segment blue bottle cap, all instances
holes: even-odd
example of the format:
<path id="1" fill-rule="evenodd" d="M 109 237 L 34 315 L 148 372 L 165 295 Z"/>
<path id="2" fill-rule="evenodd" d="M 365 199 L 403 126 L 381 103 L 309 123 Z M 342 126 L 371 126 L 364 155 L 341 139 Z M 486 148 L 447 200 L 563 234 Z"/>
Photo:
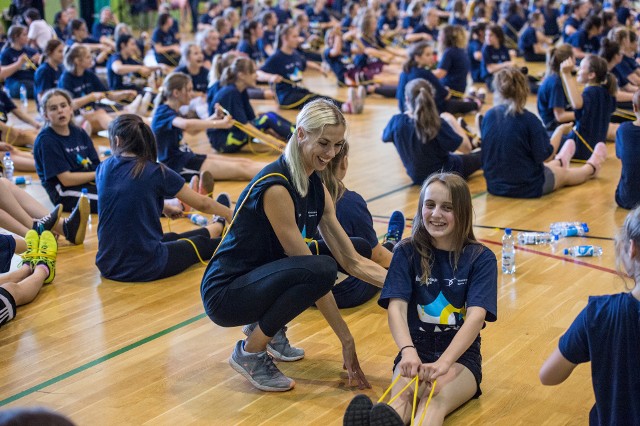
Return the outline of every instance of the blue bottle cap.
<path id="1" fill-rule="evenodd" d="M 82 188 L 81 190 L 82 194 L 88 194 L 88 189 L 86 188 Z"/>
<path id="2" fill-rule="evenodd" d="M 512 232 L 511 228 L 505 228 L 505 234 L 510 235 L 512 234 Z"/>
<path id="3" fill-rule="evenodd" d="M 564 250 L 564 254 L 567 255 L 569 254 L 569 249 L 565 248 Z"/>

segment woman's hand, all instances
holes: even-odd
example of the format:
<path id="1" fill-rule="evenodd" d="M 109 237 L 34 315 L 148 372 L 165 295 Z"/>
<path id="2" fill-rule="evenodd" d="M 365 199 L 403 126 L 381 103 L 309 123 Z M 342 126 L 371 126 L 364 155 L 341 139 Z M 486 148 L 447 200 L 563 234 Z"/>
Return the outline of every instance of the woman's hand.
<path id="1" fill-rule="evenodd" d="M 343 365 L 343 369 L 347 370 L 349 381 L 349 386 L 352 386 L 352 379 L 357 381 L 353 384 L 357 384 L 359 389 L 372 388 L 360 367 L 355 348 L 355 343 L 351 342 L 350 343 L 344 344 L 342 348 L 344 364 Z"/>
<path id="2" fill-rule="evenodd" d="M 564 73 L 570 73 L 574 70 L 575 66 L 575 60 L 572 56 L 561 63 L 560 68 L 561 72 Z"/>
<path id="3" fill-rule="evenodd" d="M 12 152 L 14 151 L 14 147 L 11 145 L 5 142 L 0 142 L 0 151 L 5 152 Z"/>
<path id="4" fill-rule="evenodd" d="M 573 122 L 567 122 L 569 123 L 564 123 L 558 126 L 558 129 L 563 133 L 561 134 L 566 135 L 568 134 L 572 131 L 574 124 Z"/>
<path id="5" fill-rule="evenodd" d="M 233 118 L 229 115 L 226 115 L 221 119 L 219 121 L 219 128 L 224 129 L 228 129 L 234 126 Z"/>
<path id="6" fill-rule="evenodd" d="M 415 348 L 407 347 L 401 353 L 402 358 L 401 359 L 397 366 L 397 368 L 401 376 L 408 378 L 414 378 L 419 372 L 419 370 L 422 365 L 422 361 L 421 361 Z"/>

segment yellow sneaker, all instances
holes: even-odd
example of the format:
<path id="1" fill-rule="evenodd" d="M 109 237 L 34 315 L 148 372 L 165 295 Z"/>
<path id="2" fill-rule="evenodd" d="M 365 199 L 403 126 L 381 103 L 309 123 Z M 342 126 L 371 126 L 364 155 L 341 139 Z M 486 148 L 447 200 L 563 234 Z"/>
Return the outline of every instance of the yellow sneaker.
<path id="1" fill-rule="evenodd" d="M 38 264 L 45 264 L 49 270 L 49 276 L 45 279 L 44 284 L 52 282 L 55 276 L 55 268 L 57 253 L 57 242 L 54 235 L 49 231 L 44 231 L 40 236 L 39 247 L 35 263 Z"/>
<path id="2" fill-rule="evenodd" d="M 27 263 L 33 263 L 37 257 L 39 248 L 40 237 L 36 230 L 30 229 L 26 234 L 24 239 L 27 246 L 27 248 L 25 252 L 21 254 L 22 260 L 20 263 L 20 265 Z"/>

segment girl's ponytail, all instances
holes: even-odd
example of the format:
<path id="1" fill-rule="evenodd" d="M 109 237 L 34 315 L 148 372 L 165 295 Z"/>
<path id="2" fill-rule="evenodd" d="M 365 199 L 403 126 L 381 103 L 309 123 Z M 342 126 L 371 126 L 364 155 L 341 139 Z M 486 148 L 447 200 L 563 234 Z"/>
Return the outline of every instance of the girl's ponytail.
<path id="1" fill-rule="evenodd" d="M 434 96 L 435 91 L 432 85 L 424 79 L 414 79 L 407 85 L 405 90 L 406 102 L 409 109 L 414 115 L 417 134 L 422 143 L 426 143 L 433 139 L 439 132 L 441 125 L 441 120 L 435 103 Z"/>
<path id="2" fill-rule="evenodd" d="M 612 97 L 615 97 L 618 90 L 617 78 L 611 72 L 607 72 L 603 85 L 605 86 L 609 93 Z"/>

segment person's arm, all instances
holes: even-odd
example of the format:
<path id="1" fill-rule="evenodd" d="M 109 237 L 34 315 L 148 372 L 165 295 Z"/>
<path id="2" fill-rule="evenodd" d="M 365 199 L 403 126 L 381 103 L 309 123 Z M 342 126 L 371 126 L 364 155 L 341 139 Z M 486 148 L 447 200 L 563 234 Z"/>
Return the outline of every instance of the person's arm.
<path id="1" fill-rule="evenodd" d="M 487 71 L 491 74 L 494 74 L 502 69 L 509 67 L 514 66 L 514 62 L 512 61 L 505 61 L 507 62 L 498 63 L 494 63 L 486 64 Z"/>
<path id="2" fill-rule="evenodd" d="M 408 307 L 408 303 L 404 300 L 396 298 L 392 298 L 389 302 L 388 311 L 388 318 L 389 328 L 393 338 L 401 353 L 402 357 L 397 367 L 398 372 L 404 377 L 412 378 L 417 375 L 422 363 L 414 346 L 409 330 L 407 317 Z"/>
<path id="3" fill-rule="evenodd" d="M 172 121 L 172 125 L 190 133 L 196 133 L 204 130 L 217 128 L 220 129 L 230 129 L 233 125 L 233 118 L 227 115 L 222 118 L 217 118 L 217 113 L 214 113 L 213 115 L 204 120 L 200 119 L 188 119 L 181 117 L 177 117 Z"/>
<path id="4" fill-rule="evenodd" d="M 154 43 L 153 47 L 156 53 L 160 54 L 164 54 L 172 52 L 177 53 L 179 52 L 179 45 L 176 44 L 165 46 L 159 43 Z"/>
<path id="5" fill-rule="evenodd" d="M 561 123 L 565 123 L 571 121 L 575 121 L 575 113 L 572 111 L 567 111 L 565 108 L 561 107 L 554 107 L 553 110 L 554 117 L 557 122 Z"/>
<path id="6" fill-rule="evenodd" d="M 114 101 L 120 101 L 124 99 L 134 99 L 137 94 L 138 93 L 134 90 L 120 90 L 116 91 L 107 91 L 106 93 L 106 97 L 111 100 Z"/>
<path id="7" fill-rule="evenodd" d="M 562 141 L 563 136 L 570 133 L 573 127 L 573 122 L 572 122 L 562 124 L 555 129 L 550 139 L 550 143 L 553 147 L 553 151 L 549 157 L 544 162 L 553 160 L 555 156 L 558 151 L 560 144 Z"/>
<path id="8" fill-rule="evenodd" d="M 583 59 L 586 55 L 586 53 L 579 47 L 572 46 L 573 53 L 575 58 L 579 59 Z"/>
<path id="9" fill-rule="evenodd" d="M 635 92 L 630 92 L 623 90 L 617 90 L 615 98 L 617 102 L 632 102 L 633 98 Z"/>
<path id="10" fill-rule="evenodd" d="M 471 345 L 480 332 L 484 324 L 485 318 L 487 313 L 486 309 L 476 306 L 472 306 L 467 309 L 467 313 L 463 324 L 460 328 L 447 348 L 438 359 L 435 363 L 423 364 L 420 369 L 420 379 L 432 382 L 441 376 L 446 375 L 450 368 Z"/>
<path id="11" fill-rule="evenodd" d="M 392 252 L 387 249 L 379 243 L 374 247 L 373 246 L 371 260 L 386 269 L 388 269 L 391 261 L 392 256 Z"/>
<path id="12" fill-rule="evenodd" d="M 579 90 L 575 79 L 571 75 L 572 70 L 575 68 L 575 61 L 573 58 L 569 58 L 561 63 L 561 77 L 568 94 L 569 100 L 574 110 L 578 110 L 583 108 L 583 99 L 582 95 Z"/>
<path id="13" fill-rule="evenodd" d="M 93 92 L 84 96 L 72 99 L 72 108 L 75 110 L 83 107 L 88 104 L 93 102 L 97 102 L 102 99 L 106 97 L 105 93 L 101 92 Z"/>
<path id="14" fill-rule="evenodd" d="M 323 239 L 329 248 L 333 256 L 340 265 L 346 270 L 348 274 L 381 288 L 386 277 L 386 270 L 374 262 L 359 255 L 353 246 L 351 241 L 337 219 L 335 212 L 335 207 L 327 189 L 325 187 L 325 205 L 323 215 L 318 228 Z"/>
<path id="15" fill-rule="evenodd" d="M 300 256 L 311 255 L 310 250 L 302 238 L 295 220 L 295 210 L 292 198 L 286 188 L 280 185 L 273 185 L 265 191 L 263 203 L 265 214 L 284 251 L 287 256 Z M 356 354 L 354 340 L 337 307 L 333 294 L 329 293 L 316 301 L 316 305 L 342 343 L 345 366 L 349 375 L 349 382 L 353 377 L 357 382 L 360 388 L 370 387 L 359 365 Z"/>
<path id="16" fill-rule="evenodd" d="M 567 26 L 566 24 L 564 31 L 567 36 L 570 36 L 578 30 L 578 29 L 574 27 L 570 24 L 568 24 Z"/>
<path id="17" fill-rule="evenodd" d="M 257 80 L 262 82 L 277 83 L 281 82 L 283 77 L 281 75 L 277 74 L 272 74 L 261 70 L 257 70 Z"/>
<path id="18" fill-rule="evenodd" d="M 39 129 L 43 126 L 35 120 L 31 115 L 26 113 L 26 112 L 19 108 L 17 108 L 12 111 L 11 112 L 22 121 L 28 124 L 37 129 Z"/>
<path id="19" fill-rule="evenodd" d="M 68 187 L 82 185 L 91 182 L 95 180 L 95 171 L 87 172 L 76 172 L 66 171 L 57 175 L 58 179 L 63 186 Z"/>
<path id="20" fill-rule="evenodd" d="M 23 65 L 26 61 L 26 55 L 22 54 L 13 64 L 7 65 L 2 65 L 0 72 L 0 79 L 5 79 L 11 76 L 21 69 Z"/>
<path id="21" fill-rule="evenodd" d="M 439 79 L 445 78 L 448 73 L 449 72 L 441 68 L 438 68 L 432 71 L 432 72 L 435 77 Z"/>
<path id="22" fill-rule="evenodd" d="M 557 385 L 565 381 L 571 374 L 577 365 L 570 362 L 564 357 L 558 348 L 556 348 L 549 358 L 544 363 L 539 372 L 539 377 L 542 384 L 549 386 Z"/>
<path id="23" fill-rule="evenodd" d="M 115 60 L 111 65 L 112 69 L 116 74 L 121 75 L 125 75 L 131 73 L 137 73 L 145 77 L 151 74 L 152 69 L 143 65 L 137 65 L 123 64 L 121 60 Z"/>
<path id="24" fill-rule="evenodd" d="M 229 208 L 221 204 L 209 197 L 200 194 L 191 189 L 186 183 L 181 190 L 176 194 L 176 198 L 183 202 L 187 205 L 201 212 L 218 215 L 224 217 L 229 224 L 234 212 Z"/>

